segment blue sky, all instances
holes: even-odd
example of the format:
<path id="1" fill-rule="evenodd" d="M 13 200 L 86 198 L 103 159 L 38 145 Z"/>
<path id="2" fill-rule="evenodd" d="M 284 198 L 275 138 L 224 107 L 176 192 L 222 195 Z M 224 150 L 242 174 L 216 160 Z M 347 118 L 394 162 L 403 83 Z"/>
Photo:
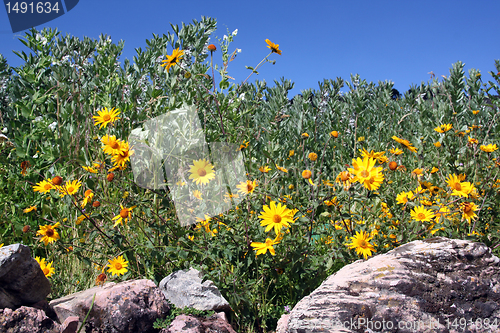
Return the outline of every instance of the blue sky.
<path id="1" fill-rule="evenodd" d="M 173 1 L 151 0 L 138 1 L 94 0 L 81 0 L 76 7 L 64 15 L 36 28 L 51 27 L 80 38 L 87 36 L 96 40 L 101 33 L 109 35 L 115 43 L 124 39 L 125 46 L 122 58 L 132 59 L 138 47 L 146 48 L 145 40 L 156 34 L 171 32 L 170 24 L 189 23 L 204 16 L 215 17 L 218 22 L 218 29 L 211 40 L 214 44 L 229 31 L 239 30 L 231 47 L 243 50 L 227 69 L 237 83 L 242 82 L 250 72 L 244 66 L 256 66 L 268 53 L 265 38 L 279 45 L 283 55 L 273 54 L 271 58 L 277 60 L 275 65 L 265 64 L 251 80 L 265 80 L 269 85 L 283 77 L 296 83 L 288 98 L 308 88 L 318 88 L 318 81 L 340 77 L 350 81 L 350 74 L 359 74 L 362 79 L 375 82 L 390 80 L 400 92 L 406 91 L 411 85 L 429 81 L 432 70 L 438 78 L 448 74 L 452 64 L 459 60 L 465 63 L 465 70 L 476 68 L 482 72 L 484 81 L 492 80 L 488 72 L 495 70 L 494 59 L 500 59 L 499 24 L 500 1 L 484 0 L 478 1 L 450 0 L 418 1 L 373 0 L 343 1 L 232 1 Z M 20 65 L 21 61 L 11 51 L 27 50 L 18 39 L 23 33 L 12 34 L 5 8 L 0 8 L 0 51 L 12 66 Z"/>

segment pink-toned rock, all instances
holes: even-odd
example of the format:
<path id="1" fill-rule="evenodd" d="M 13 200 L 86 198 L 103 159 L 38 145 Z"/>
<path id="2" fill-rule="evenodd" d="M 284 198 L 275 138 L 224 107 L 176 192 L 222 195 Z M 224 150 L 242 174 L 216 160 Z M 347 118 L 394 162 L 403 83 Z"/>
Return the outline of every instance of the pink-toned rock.
<path id="1" fill-rule="evenodd" d="M 7 308 L 0 310 L 0 332 L 5 333 L 61 333 L 61 326 L 48 317 L 43 310 L 25 306 L 22 306 L 15 310 Z"/>
<path id="2" fill-rule="evenodd" d="M 290 317 L 290 314 L 284 314 L 286 315 L 282 315 L 277 324 L 276 333 L 286 333 L 286 330 L 288 326 L 288 322 Z"/>
<path id="3" fill-rule="evenodd" d="M 220 312 L 208 318 L 200 318 L 189 315 L 178 315 L 167 329 L 162 329 L 161 333 L 208 333 L 212 332 L 223 333 L 236 333 L 232 328 L 230 324 L 227 322 L 226 317 L 224 312 Z"/>
<path id="4" fill-rule="evenodd" d="M 75 333 L 78 331 L 80 322 L 79 317 L 75 316 L 70 316 L 66 318 L 66 320 L 62 323 L 61 328 L 61 333 Z"/>
<path id="5" fill-rule="evenodd" d="M 93 297 L 95 293 L 95 300 L 85 325 L 85 333 L 140 333 L 153 331 L 153 324 L 157 319 L 166 316 L 170 308 L 163 294 L 152 281 L 146 279 L 126 281 L 119 283 L 110 283 L 54 300 L 50 302 L 60 322 L 64 322 L 69 316 L 76 316 L 82 322 L 91 307 Z"/>
<path id="6" fill-rule="evenodd" d="M 384 254 L 376 256 L 366 261 L 360 260 L 344 267 L 326 280 L 317 289 L 297 303 L 290 313 L 288 321 L 282 317 L 281 324 L 287 328 L 280 327 L 280 333 L 319 332 L 396 332 L 400 333 L 413 332 L 500 332 L 500 259 L 492 254 L 490 249 L 484 244 L 470 241 L 437 237 L 430 239 L 410 242 Z"/>

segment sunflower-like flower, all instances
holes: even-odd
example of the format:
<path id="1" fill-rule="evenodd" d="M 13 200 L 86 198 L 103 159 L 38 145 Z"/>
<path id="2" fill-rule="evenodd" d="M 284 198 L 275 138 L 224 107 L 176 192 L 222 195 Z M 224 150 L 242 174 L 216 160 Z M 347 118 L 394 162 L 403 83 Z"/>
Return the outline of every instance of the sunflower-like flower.
<path id="1" fill-rule="evenodd" d="M 467 220 L 470 223 L 473 219 L 477 218 L 477 216 L 475 212 L 478 210 L 478 206 L 472 202 L 464 202 L 460 204 L 460 207 L 462 211 L 462 218 Z"/>
<path id="2" fill-rule="evenodd" d="M 417 152 L 417 149 L 407 140 L 399 138 L 395 136 L 393 136 L 392 139 L 399 143 L 405 148 L 406 148 L 415 153 Z"/>
<path id="3" fill-rule="evenodd" d="M 39 226 L 40 229 L 38 230 L 36 236 L 40 235 L 44 236 L 40 239 L 40 242 L 44 242 L 45 246 L 49 245 L 48 244 L 60 239 L 60 237 L 58 233 L 55 229 L 55 228 L 60 227 L 60 223 L 58 221 L 57 223 L 53 225 L 49 225 Z"/>
<path id="4" fill-rule="evenodd" d="M 213 179 L 215 179 L 215 172 L 213 169 L 213 165 L 208 161 L 204 159 L 198 160 L 193 160 L 193 165 L 190 165 L 190 170 L 188 171 L 192 174 L 188 178 L 193 180 L 196 184 L 207 184 Z"/>
<path id="5" fill-rule="evenodd" d="M 115 275 L 122 275 L 126 273 L 128 271 L 126 267 L 128 266 L 128 261 L 123 260 L 123 255 L 118 257 L 111 260 L 108 260 L 109 264 L 106 266 L 109 267 L 109 268 L 107 272 L 112 273 L 113 277 Z"/>
<path id="6" fill-rule="evenodd" d="M 455 174 L 451 175 L 451 173 L 446 180 L 448 185 L 452 190 L 452 195 L 455 196 L 459 196 L 467 198 L 475 189 L 474 185 L 469 182 L 460 182 L 462 181 L 464 177 L 463 178 Z"/>
<path id="7" fill-rule="evenodd" d="M 259 171 L 263 173 L 267 173 L 272 169 L 267 166 L 261 166 L 260 168 L 259 166 Z"/>
<path id="8" fill-rule="evenodd" d="M 435 131 L 439 133 L 444 133 L 452 129 L 452 124 L 443 124 L 433 129 L 435 130 Z"/>
<path id="9" fill-rule="evenodd" d="M 53 262 L 46 262 L 46 260 L 45 258 L 41 258 L 37 256 L 36 255 L 35 259 L 39 264 L 41 269 L 46 277 L 50 277 L 55 271 L 55 268 L 52 267 Z"/>
<path id="10" fill-rule="evenodd" d="M 267 232 L 273 228 L 274 228 L 275 234 L 279 236 L 282 227 L 289 228 L 289 223 L 293 223 L 293 211 L 285 207 L 287 206 L 280 203 L 277 204 L 277 206 L 275 201 L 271 201 L 269 206 L 265 205 L 263 207 L 264 212 L 260 212 L 262 213 L 258 217 L 263 220 L 261 222 L 261 226 L 266 226 L 265 232 Z"/>
<path id="11" fill-rule="evenodd" d="M 372 158 L 366 157 L 364 159 L 358 158 L 356 160 L 352 159 L 353 168 L 348 168 L 348 171 L 355 176 L 353 182 L 359 181 L 366 188 L 371 191 L 378 189 L 384 179 L 384 177 L 381 171 L 383 167 L 374 167 L 376 160 Z"/>
<path id="12" fill-rule="evenodd" d="M 72 195 L 76 194 L 79 189 L 82 185 L 81 181 L 75 180 L 71 182 L 70 181 L 66 182 L 66 184 L 58 188 L 58 189 L 60 193 L 60 197 L 64 197 L 66 195 Z"/>
<path id="13" fill-rule="evenodd" d="M 495 144 L 489 144 L 487 145 L 482 145 L 481 144 L 480 149 L 485 152 L 490 153 L 498 149 L 497 145 Z"/>
<path id="14" fill-rule="evenodd" d="M 99 129 L 103 128 L 102 127 L 106 128 L 107 124 L 112 123 L 117 120 L 121 118 L 117 117 L 120 113 L 117 109 L 113 108 L 109 111 L 105 106 L 105 108 L 99 111 L 97 111 L 98 115 L 99 116 L 92 116 L 95 120 L 95 126 L 101 124 Z"/>
<path id="15" fill-rule="evenodd" d="M 339 173 L 339 174 L 336 178 L 335 182 L 343 186 L 346 191 L 350 188 L 352 183 L 354 182 L 354 178 L 352 174 L 347 171 L 343 171 Z"/>
<path id="16" fill-rule="evenodd" d="M 34 210 L 35 210 L 36 212 L 37 208 L 36 206 L 31 206 L 23 210 L 24 213 L 28 213 Z"/>
<path id="17" fill-rule="evenodd" d="M 248 194 L 253 193 L 256 187 L 257 187 L 257 183 L 255 179 L 253 182 L 249 180 L 248 180 L 245 182 L 241 182 L 237 185 L 236 186 L 239 190 L 237 191 L 243 194 Z"/>
<path id="18" fill-rule="evenodd" d="M 36 186 L 33 186 L 33 191 L 36 192 L 45 193 L 50 192 L 50 190 L 55 188 L 55 187 L 50 181 L 44 180 L 36 184 Z"/>
<path id="19" fill-rule="evenodd" d="M 184 51 L 178 48 L 173 50 L 172 55 L 166 55 L 166 58 L 168 59 L 161 61 L 163 62 L 162 67 L 166 67 L 167 72 L 169 71 L 170 67 L 171 67 L 177 64 L 183 56 L 184 55 Z"/>
<path id="20" fill-rule="evenodd" d="M 120 204 L 121 210 L 119 214 L 112 219 L 112 220 L 116 220 L 116 221 L 113 227 L 115 227 L 119 224 L 122 224 L 123 226 L 123 222 L 127 223 L 126 222 L 131 219 L 132 215 L 131 213 L 132 211 L 136 206 L 133 206 L 129 208 L 125 208 L 124 206 Z"/>
<path id="21" fill-rule="evenodd" d="M 284 168 L 285 167 L 276 166 L 277 169 L 285 173 L 288 173 L 288 169 Z"/>
<path id="22" fill-rule="evenodd" d="M 122 144 L 125 143 L 121 140 L 116 138 L 115 134 L 112 136 L 106 135 L 102 137 L 101 142 L 105 145 L 101 147 L 103 148 L 104 153 L 111 155 L 111 156 L 116 155 L 122 150 Z"/>
<path id="23" fill-rule="evenodd" d="M 398 204 L 406 204 L 408 201 L 413 199 L 414 197 L 414 195 L 412 191 L 406 192 L 403 191 L 397 195 L 396 200 Z"/>
<path id="24" fill-rule="evenodd" d="M 308 158 L 312 161 L 316 161 L 318 157 L 318 155 L 316 153 L 312 152 L 308 154 Z"/>
<path id="25" fill-rule="evenodd" d="M 279 236 L 277 236 L 274 240 L 267 237 L 265 243 L 256 242 L 252 242 L 250 245 L 253 247 L 256 252 L 256 256 L 267 253 L 268 249 L 272 256 L 276 255 L 275 254 L 275 249 L 272 247 L 280 242 L 278 240 Z"/>
<path id="26" fill-rule="evenodd" d="M 127 161 L 130 161 L 130 156 L 133 155 L 134 151 L 131 151 L 128 142 L 121 142 L 120 146 L 120 150 L 117 154 L 112 157 L 112 160 L 115 166 L 124 167 Z"/>
<path id="27" fill-rule="evenodd" d="M 422 222 L 426 221 L 430 221 L 431 219 L 435 218 L 435 214 L 430 210 L 426 209 L 424 205 L 420 205 L 422 206 L 415 207 L 411 212 L 411 217 L 416 220 Z"/>
<path id="28" fill-rule="evenodd" d="M 84 199 L 81 205 L 82 209 L 83 208 L 90 202 L 91 202 L 94 196 L 93 190 L 87 189 L 84 194 Z"/>
<path id="29" fill-rule="evenodd" d="M 366 149 L 363 148 L 361 151 L 361 149 L 359 150 L 363 158 L 367 157 L 375 159 L 380 163 L 386 162 L 387 158 L 385 155 L 385 151 L 380 152 L 376 152 L 373 150 L 372 149 L 369 153 Z"/>
<path id="30" fill-rule="evenodd" d="M 265 40 L 268 45 L 267 47 L 270 49 L 271 49 L 272 53 L 276 53 L 280 55 L 281 55 L 282 51 L 280 50 L 279 49 L 279 45 L 277 44 L 272 43 L 269 39 L 267 39 Z"/>
<path id="31" fill-rule="evenodd" d="M 373 245 L 368 242 L 373 238 L 368 236 L 370 235 L 364 231 L 360 233 L 360 232 L 356 231 L 356 235 L 352 237 L 350 237 L 351 239 L 351 243 L 347 244 L 346 245 L 351 249 L 356 249 L 357 254 L 359 255 L 363 255 L 364 259 L 366 260 L 368 256 L 372 256 L 372 252 L 376 252 Z"/>
<path id="32" fill-rule="evenodd" d="M 401 149 L 397 148 L 393 148 L 389 149 L 389 152 L 392 154 L 397 156 L 398 155 L 403 154 L 403 151 Z"/>

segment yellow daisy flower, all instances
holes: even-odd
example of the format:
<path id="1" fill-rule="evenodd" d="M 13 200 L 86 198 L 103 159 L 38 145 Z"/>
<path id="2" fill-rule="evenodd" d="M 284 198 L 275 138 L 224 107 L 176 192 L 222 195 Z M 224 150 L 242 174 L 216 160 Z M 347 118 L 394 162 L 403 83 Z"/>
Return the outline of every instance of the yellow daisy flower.
<path id="1" fill-rule="evenodd" d="M 98 111 L 97 110 L 98 116 L 92 116 L 95 120 L 95 126 L 101 124 L 100 129 L 103 127 L 106 128 L 107 124 L 112 123 L 118 119 L 120 119 L 121 118 L 117 117 L 120 113 L 117 109 L 113 108 L 109 111 L 106 107 L 102 110 Z"/>
<path id="2" fill-rule="evenodd" d="M 263 173 L 267 173 L 272 169 L 267 166 L 261 166 L 260 168 L 259 166 L 259 171 Z"/>
<path id="3" fill-rule="evenodd" d="M 124 206 L 120 204 L 121 210 L 119 214 L 120 215 L 115 216 L 112 220 L 116 220 L 116 221 L 113 227 L 115 227 L 119 224 L 122 224 L 123 226 L 123 222 L 127 223 L 126 222 L 131 219 L 131 211 L 137 206 L 133 206 L 129 208 L 122 207 Z"/>
<path id="4" fill-rule="evenodd" d="M 482 151 L 489 153 L 494 151 L 498 149 L 497 145 L 495 144 L 489 144 L 487 145 L 481 145 L 480 148 Z"/>
<path id="5" fill-rule="evenodd" d="M 28 213 L 34 210 L 36 211 L 37 207 L 35 206 L 31 206 L 23 210 L 24 213 Z"/>
<path id="6" fill-rule="evenodd" d="M 405 148 L 406 148 L 415 153 L 417 153 L 417 149 L 407 140 L 399 138 L 395 136 L 393 136 L 392 139 L 399 143 Z"/>
<path id="7" fill-rule="evenodd" d="M 75 180 L 71 182 L 70 181 L 66 182 L 66 184 L 58 189 L 60 193 L 60 197 L 64 197 L 66 195 L 72 195 L 76 194 L 79 189 L 82 185 L 81 181 Z"/>
<path id="8" fill-rule="evenodd" d="M 286 204 L 285 206 L 278 202 L 277 206 L 275 201 L 271 201 L 269 206 L 265 205 L 263 207 L 264 212 L 260 212 L 262 213 L 258 217 L 263 220 L 261 222 L 261 226 L 266 226 L 265 232 L 267 232 L 273 228 L 274 228 L 275 234 L 279 236 L 282 227 L 289 228 L 289 223 L 293 223 L 293 214 L 292 210 L 286 208 Z"/>
<path id="9" fill-rule="evenodd" d="M 33 191 L 36 192 L 45 193 L 50 192 L 50 190 L 55 188 L 55 186 L 50 182 L 46 180 L 43 180 L 43 181 L 36 184 L 36 186 L 33 186 Z"/>
<path id="10" fill-rule="evenodd" d="M 271 49 L 272 53 L 276 53 L 280 55 L 281 55 L 282 51 L 280 50 L 279 49 L 279 45 L 277 44 L 272 43 L 269 39 L 267 39 L 265 40 L 268 45 L 267 47 L 270 49 Z"/>
<path id="11" fill-rule="evenodd" d="M 381 174 L 382 167 L 374 167 L 376 160 L 372 158 L 366 157 L 361 161 L 361 158 L 353 159 L 352 162 L 354 168 L 348 168 L 348 170 L 351 174 L 355 175 L 353 182 L 359 181 L 366 188 L 371 191 L 378 189 L 384 179 L 382 172 Z"/>
<path id="12" fill-rule="evenodd" d="M 55 270 L 52 266 L 53 262 L 47 263 L 45 258 L 41 258 L 37 256 L 36 255 L 35 259 L 39 264 L 41 269 L 46 277 L 50 277 L 55 271 Z"/>
<path id="13" fill-rule="evenodd" d="M 44 236 L 40 239 L 40 242 L 44 242 L 45 246 L 46 246 L 50 243 L 60 239 L 60 237 L 58 233 L 55 229 L 55 228 L 60 227 L 60 223 L 58 221 L 57 223 L 53 225 L 54 226 L 50 225 L 39 226 L 40 229 L 37 231 L 36 236 L 40 235 Z"/>
<path id="14" fill-rule="evenodd" d="M 109 264 L 106 266 L 109 267 L 109 268 L 107 272 L 112 273 L 113 277 L 115 275 L 121 275 L 125 274 L 128 270 L 126 268 L 128 265 L 128 261 L 123 260 L 123 255 L 118 257 L 111 260 L 108 260 Z"/>
<path id="15" fill-rule="evenodd" d="M 188 178 L 193 180 L 196 184 L 207 184 L 213 179 L 215 179 L 215 172 L 211 163 L 204 159 L 198 160 L 193 160 L 193 165 L 190 165 L 191 169 L 188 171 L 192 174 Z"/>
<path id="16" fill-rule="evenodd" d="M 423 222 L 425 221 L 429 221 L 435 217 L 435 214 L 430 210 L 425 208 L 425 206 L 421 205 L 422 206 L 416 207 L 411 211 L 411 217 L 416 220 L 419 221 Z"/>
<path id="17" fill-rule="evenodd" d="M 439 133 L 444 133 L 452 129 L 452 124 L 443 124 L 433 129 L 435 130 L 435 131 Z"/>
<path id="18" fill-rule="evenodd" d="M 464 202 L 460 204 L 460 207 L 462 211 L 462 219 L 466 219 L 469 223 L 476 218 L 477 218 L 477 216 L 475 212 L 478 210 L 478 206 L 475 204 L 471 202 Z"/>
<path id="19" fill-rule="evenodd" d="M 85 191 L 84 196 L 85 196 L 83 201 L 81 205 L 81 208 L 83 208 L 93 199 L 94 195 L 93 191 L 89 189 Z"/>
<path id="20" fill-rule="evenodd" d="M 373 238 L 368 236 L 370 235 L 364 231 L 360 233 L 360 232 L 356 231 L 356 235 L 352 237 L 350 237 L 351 239 L 351 243 L 347 244 L 346 245 L 351 249 L 356 249 L 357 254 L 359 255 L 363 255 L 364 259 L 366 260 L 368 256 L 372 256 L 372 252 L 376 252 L 372 244 L 368 242 Z"/>
<path id="21" fill-rule="evenodd" d="M 277 240 L 279 236 L 278 236 L 273 240 L 267 237 L 265 243 L 256 242 L 252 242 L 250 245 L 253 247 L 256 252 L 256 256 L 260 255 L 261 254 L 265 254 L 269 249 L 269 251 L 273 256 L 275 255 L 275 251 L 273 247 L 273 245 L 275 245 L 279 243 Z"/>
<path id="22" fill-rule="evenodd" d="M 134 151 L 131 151 L 128 142 L 121 142 L 120 146 L 120 150 L 117 154 L 112 157 L 112 160 L 115 166 L 119 166 L 124 167 L 127 161 L 130 161 L 130 156 L 133 155 Z"/>
<path id="23" fill-rule="evenodd" d="M 119 154 L 119 153 L 122 149 L 121 150 L 122 145 L 124 142 L 123 141 L 118 139 L 114 135 L 112 136 L 106 135 L 102 137 L 101 142 L 105 145 L 101 147 L 105 153 L 113 156 Z"/>
<path id="24" fill-rule="evenodd" d="M 257 187 L 257 183 L 255 179 L 254 181 L 247 180 L 246 182 L 242 182 L 238 185 L 235 186 L 240 190 L 238 192 L 245 194 L 249 194 L 254 192 L 255 188 Z"/>
<path id="25" fill-rule="evenodd" d="M 163 62 L 162 67 L 166 67 L 167 72 L 169 71 L 170 67 L 171 67 L 177 64 L 183 56 L 185 51 L 177 49 L 174 49 L 171 56 L 167 55 L 166 56 L 167 59 L 162 61 Z"/>

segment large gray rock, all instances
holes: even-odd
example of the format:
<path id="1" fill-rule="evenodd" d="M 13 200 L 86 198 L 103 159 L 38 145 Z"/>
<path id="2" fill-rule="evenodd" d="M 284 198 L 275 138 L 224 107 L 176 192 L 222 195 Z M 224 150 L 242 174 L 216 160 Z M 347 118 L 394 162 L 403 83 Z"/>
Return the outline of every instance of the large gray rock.
<path id="1" fill-rule="evenodd" d="M 31 257 L 31 252 L 29 247 L 19 244 L 14 244 L 0 248 L 0 308 L 10 308 L 14 309 L 20 306 L 25 305 L 29 306 L 40 301 L 45 300 L 47 295 L 51 292 L 51 287 L 49 282 L 35 259 Z"/>
<path id="2" fill-rule="evenodd" d="M 360 260 L 344 267 L 326 280 L 316 290 L 295 305 L 288 317 L 284 315 L 280 320 L 277 333 L 291 332 L 295 333 L 316 332 L 466 332 L 500 332 L 500 259 L 492 254 L 490 249 L 482 243 L 438 237 L 421 241 L 415 241 L 401 246 L 385 254 L 378 255 L 366 261 Z"/>
<path id="3" fill-rule="evenodd" d="M 159 288 L 168 300 L 178 308 L 191 307 L 199 310 L 230 311 L 230 304 L 226 301 L 212 281 L 208 280 L 202 283 L 202 273 L 193 268 L 173 272 L 163 279 L 159 284 Z"/>
<path id="4" fill-rule="evenodd" d="M 9 309 L 11 308 L 0 309 L 0 332 L 5 333 L 60 333 L 62 329 L 60 325 L 48 317 L 43 310 L 31 307 L 22 306 L 15 310 Z"/>
<path id="5" fill-rule="evenodd" d="M 98 286 L 54 300 L 49 303 L 53 308 L 58 318 L 59 322 L 64 323 L 70 316 L 77 316 L 81 323 L 91 308 L 92 300 L 95 293 L 95 300 L 85 325 L 85 333 L 144 333 L 153 331 L 153 324 L 157 318 L 165 317 L 169 312 L 170 308 L 165 298 L 161 292 L 151 280 L 142 279 L 140 280 L 132 280 L 119 283 L 107 283 L 103 286 Z"/>

